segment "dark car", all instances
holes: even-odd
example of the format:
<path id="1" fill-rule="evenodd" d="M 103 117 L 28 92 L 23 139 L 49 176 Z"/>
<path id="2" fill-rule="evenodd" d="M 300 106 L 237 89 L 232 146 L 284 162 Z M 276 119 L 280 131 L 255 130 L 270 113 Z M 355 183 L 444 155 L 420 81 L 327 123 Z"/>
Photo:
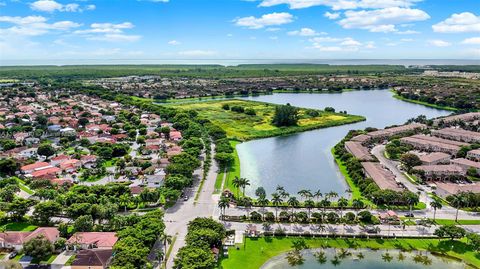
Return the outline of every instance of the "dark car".
<path id="1" fill-rule="evenodd" d="M 409 213 L 405 214 L 405 217 L 408 217 L 413 218 L 414 216 L 414 214 L 412 213 Z"/>

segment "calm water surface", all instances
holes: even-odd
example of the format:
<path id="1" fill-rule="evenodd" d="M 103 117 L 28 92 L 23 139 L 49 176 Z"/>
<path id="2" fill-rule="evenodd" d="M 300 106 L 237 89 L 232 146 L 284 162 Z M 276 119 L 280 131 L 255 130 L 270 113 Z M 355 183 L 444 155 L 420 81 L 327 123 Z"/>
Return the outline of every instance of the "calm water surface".
<path id="1" fill-rule="evenodd" d="M 430 264 L 417 263 L 413 260 L 415 253 L 401 253 L 405 258 L 399 262 L 398 257 L 400 252 L 395 250 L 387 251 L 392 258 L 389 262 L 383 260 L 382 256 L 387 252 L 385 251 L 355 250 L 350 250 L 352 255 L 340 260 L 340 264 L 333 265 L 331 261 L 335 255 L 335 250 L 331 249 L 327 249 L 325 252 L 328 260 L 323 264 L 318 263 L 316 259 L 313 255 L 314 251 L 308 250 L 304 252 L 305 263 L 301 265 L 293 267 L 288 264 L 284 254 L 273 258 L 260 268 L 263 269 L 288 269 L 292 268 L 303 269 L 318 269 L 316 268 L 328 269 L 332 268 L 339 269 L 406 269 L 404 268 L 413 269 L 435 268 L 438 269 L 457 269 L 468 268 L 465 264 L 450 259 L 434 256 L 430 254 L 422 253 L 422 255 L 427 255 L 431 262 Z M 363 260 L 358 259 L 356 255 L 361 252 L 364 256 Z"/>
<path id="2" fill-rule="evenodd" d="M 323 192 L 335 191 L 340 194 L 344 194 L 347 186 L 335 163 L 330 150 L 337 143 L 347 134 L 349 130 L 371 127 L 383 128 L 390 125 L 401 124 L 411 118 L 423 114 L 430 118 L 451 114 L 451 112 L 440 110 L 398 100 L 392 97 L 392 93 L 387 90 L 372 90 L 370 91 L 356 91 L 334 94 L 276 94 L 263 96 L 242 98 L 244 99 L 281 104 L 289 103 L 295 106 L 322 109 L 328 106 L 333 107 L 338 111 L 346 110 L 348 113 L 365 116 L 366 121 L 353 124 L 310 131 L 288 136 L 263 139 L 246 142 L 238 145 L 237 149 L 241 162 L 241 176 L 250 180 L 251 184 L 246 190 L 248 195 L 253 196 L 256 187 L 263 186 L 269 194 L 275 191 L 277 185 L 283 186 L 291 195 L 302 189 L 308 189 L 315 191 L 319 189 Z"/>

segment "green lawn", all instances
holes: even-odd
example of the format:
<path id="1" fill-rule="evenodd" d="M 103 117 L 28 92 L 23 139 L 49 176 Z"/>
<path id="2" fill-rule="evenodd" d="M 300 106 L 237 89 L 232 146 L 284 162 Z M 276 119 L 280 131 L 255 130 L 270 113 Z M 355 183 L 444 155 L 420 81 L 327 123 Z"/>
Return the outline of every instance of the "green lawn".
<path id="1" fill-rule="evenodd" d="M 231 146 L 234 148 L 234 152 L 232 153 L 234 157 L 234 161 L 232 165 L 227 169 L 227 173 L 224 185 L 224 189 L 228 189 L 234 193 L 236 196 L 237 189 L 234 185 L 233 187 L 233 181 L 235 177 L 240 177 L 240 160 L 236 147 L 240 142 L 236 141 L 230 141 Z"/>
<path id="2" fill-rule="evenodd" d="M 447 219 L 436 219 L 435 222 L 440 225 L 453 225 L 457 224 L 464 225 L 480 225 L 480 219 L 474 220 L 458 220 L 456 223 L 455 220 Z"/>
<path id="3" fill-rule="evenodd" d="M 444 253 L 453 257 L 459 258 L 470 264 L 480 267 L 480 253 L 473 252 L 471 247 L 466 244 L 466 241 L 455 241 L 431 239 L 393 239 L 389 240 L 375 239 L 337 239 L 315 238 L 305 238 L 307 245 L 311 248 L 361 248 L 384 249 L 419 250 L 427 250 L 439 253 Z M 291 249 L 292 241 L 295 237 L 263 237 L 258 239 L 251 238 L 247 238 L 245 244 L 240 246 L 238 250 L 234 248 L 229 248 L 229 257 L 222 260 L 220 268 L 227 269 L 259 269 L 267 260 Z"/>
<path id="4" fill-rule="evenodd" d="M 18 178 L 16 178 L 16 180 L 18 183 L 20 189 L 31 195 L 33 195 L 35 192 L 28 187 L 24 181 Z"/>
<path id="5" fill-rule="evenodd" d="M 340 171 L 344 177 L 351 191 L 352 200 L 355 199 L 362 199 L 365 204 L 374 207 L 376 206 L 370 201 L 364 198 L 360 191 L 360 190 L 355 184 L 349 175 L 346 167 L 342 161 L 336 157 L 334 147 L 333 149 L 332 147 L 331 152 Z"/>
<path id="6" fill-rule="evenodd" d="M 55 260 L 58 255 L 57 254 L 53 254 L 51 255 L 46 258 L 42 260 L 33 259 L 31 262 L 33 264 L 50 264 Z"/>
<path id="7" fill-rule="evenodd" d="M 33 231 L 39 227 L 37 226 L 29 224 L 31 223 L 23 222 L 11 222 L 13 223 L 8 223 L 2 226 L 0 230 L 4 229 L 6 231 Z"/>
<path id="8" fill-rule="evenodd" d="M 274 115 L 275 107 L 278 105 L 268 103 L 233 99 L 225 100 L 183 103 L 185 104 L 166 104 L 169 106 L 183 110 L 195 110 L 202 116 L 206 118 L 226 131 L 229 138 L 242 141 L 248 140 L 290 134 L 315 129 L 341 125 L 366 120 L 361 116 L 348 115 L 336 113 L 330 113 L 318 110 L 320 116 L 314 117 L 306 115 L 307 109 L 300 108 L 298 125 L 289 127 L 276 127 L 271 122 Z M 253 109 L 257 115 L 249 115 L 222 109 L 223 104 L 228 104 L 230 107 L 235 106 L 241 106 L 247 109 Z"/>

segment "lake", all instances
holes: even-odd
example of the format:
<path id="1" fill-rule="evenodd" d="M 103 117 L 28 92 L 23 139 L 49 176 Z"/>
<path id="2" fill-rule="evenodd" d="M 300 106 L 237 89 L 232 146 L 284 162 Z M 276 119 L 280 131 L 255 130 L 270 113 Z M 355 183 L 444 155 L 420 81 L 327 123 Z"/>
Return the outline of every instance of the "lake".
<path id="1" fill-rule="evenodd" d="M 295 194 L 301 189 L 320 190 L 324 193 L 332 190 L 344 196 L 348 187 L 335 162 L 330 150 L 337 143 L 351 130 L 369 127 L 383 128 L 392 125 L 405 123 L 408 119 L 421 115 L 425 115 L 430 118 L 448 115 L 451 112 L 406 102 L 393 98 L 393 93 L 387 90 L 370 90 L 366 91 L 355 91 L 327 94 L 317 94 L 301 93 L 297 94 L 279 93 L 269 95 L 241 98 L 243 99 L 280 104 L 290 103 L 295 106 L 309 108 L 323 109 L 328 106 L 340 111 L 346 110 L 350 114 L 366 116 L 366 121 L 352 124 L 310 131 L 292 135 L 255 140 L 239 144 L 237 148 L 241 165 L 241 176 L 250 180 L 251 185 L 246 190 L 247 195 L 254 197 L 254 190 L 260 186 L 264 187 L 269 195 L 274 192 L 277 185 L 283 186 L 288 193 Z"/>
<path id="2" fill-rule="evenodd" d="M 423 251 L 421 255 L 429 257 L 427 262 L 424 258 L 425 263 L 419 261 L 421 259 L 414 260 L 416 252 L 403 252 L 400 261 L 399 258 L 400 251 L 394 250 L 388 250 L 388 256 L 386 256 L 387 251 L 383 250 L 375 251 L 363 249 L 364 250 L 348 250 L 351 254 L 340 260 L 339 264 L 331 264 L 338 250 L 332 249 L 326 249 L 325 252 L 327 259 L 326 263 L 320 264 L 314 256 L 314 250 L 309 250 L 303 251 L 303 256 L 305 260 L 304 264 L 295 267 L 290 266 L 285 258 L 285 254 L 274 257 L 261 267 L 261 269 L 285 269 L 289 268 L 308 269 L 324 268 L 347 269 L 355 268 L 356 269 L 402 269 L 406 268 L 413 269 L 434 268 L 451 269 L 462 269 L 467 267 L 464 263 L 441 257 L 437 257 Z M 358 259 L 357 254 L 362 253 L 364 259 Z"/>

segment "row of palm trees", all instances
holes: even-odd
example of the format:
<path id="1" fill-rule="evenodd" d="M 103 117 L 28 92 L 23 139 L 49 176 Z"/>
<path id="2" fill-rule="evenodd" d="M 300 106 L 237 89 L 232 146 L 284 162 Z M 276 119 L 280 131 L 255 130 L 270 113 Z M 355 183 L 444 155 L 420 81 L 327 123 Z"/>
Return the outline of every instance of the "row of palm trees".
<path id="1" fill-rule="evenodd" d="M 278 209 L 282 206 L 286 205 L 291 209 L 293 215 L 294 209 L 303 205 L 308 211 L 308 216 L 311 217 L 311 209 L 316 208 L 323 208 L 323 212 L 325 213 L 327 208 L 331 206 L 334 199 L 339 197 L 338 193 L 332 191 L 327 193 L 323 193 L 319 190 L 313 192 L 307 189 L 300 190 L 297 194 L 303 199 L 303 203 L 294 196 L 285 191 L 285 188 L 281 186 L 277 186 L 275 191 L 271 196 L 271 200 L 267 199 L 266 192 L 263 187 L 259 187 L 255 192 L 257 198 L 255 202 L 251 199 L 245 196 L 245 187 L 251 184 L 248 180 L 241 178 L 235 178 L 233 183 L 237 188 L 237 198 L 238 196 L 238 189 L 242 187 L 244 196 L 242 199 L 238 199 L 237 202 L 241 202 L 242 205 L 248 208 L 255 204 L 256 205 L 262 207 L 263 209 L 267 206 L 272 205 L 275 207 L 275 218 L 278 219 Z M 225 210 L 230 206 L 230 197 L 222 196 L 218 203 L 222 216 L 225 215 Z M 337 200 L 336 204 L 340 209 L 340 216 L 343 217 L 343 210 L 349 205 L 349 201 L 346 198 L 342 197 Z M 365 205 L 363 201 L 359 199 L 353 199 L 351 206 L 357 210 L 359 210 L 365 207 Z M 316 202 L 312 200 L 316 198 Z M 320 198 L 324 198 L 321 201 Z"/>

